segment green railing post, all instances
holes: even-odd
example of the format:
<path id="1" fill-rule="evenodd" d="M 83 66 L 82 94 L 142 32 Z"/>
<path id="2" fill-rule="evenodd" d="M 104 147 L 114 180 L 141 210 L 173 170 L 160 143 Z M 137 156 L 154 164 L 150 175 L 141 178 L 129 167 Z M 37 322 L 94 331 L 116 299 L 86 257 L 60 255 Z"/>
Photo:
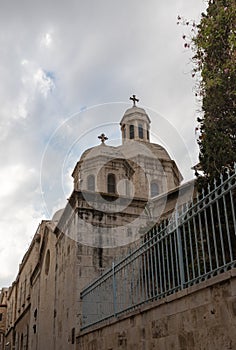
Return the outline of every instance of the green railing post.
<path id="1" fill-rule="evenodd" d="M 112 278 L 113 284 L 112 282 L 113 286 L 113 305 L 114 315 L 116 318 L 117 311 L 117 307 L 116 292 L 116 286 L 115 271 L 115 263 L 113 260 L 112 265 Z"/>
<path id="2" fill-rule="evenodd" d="M 176 228 L 177 240 L 178 258 L 179 265 L 179 269 L 180 279 L 181 289 L 183 289 L 184 288 L 185 280 L 184 268 L 183 253 L 181 237 L 181 232 L 179 226 L 178 218 L 179 218 L 178 212 L 176 209 L 175 218 Z"/>

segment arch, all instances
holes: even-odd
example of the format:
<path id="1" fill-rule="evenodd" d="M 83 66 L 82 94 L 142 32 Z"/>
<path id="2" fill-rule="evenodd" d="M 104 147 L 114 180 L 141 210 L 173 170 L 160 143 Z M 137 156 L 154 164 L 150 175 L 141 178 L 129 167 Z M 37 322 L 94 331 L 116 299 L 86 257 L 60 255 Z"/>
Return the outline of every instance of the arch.
<path id="1" fill-rule="evenodd" d="M 138 124 L 138 134 L 140 139 L 143 139 L 144 137 L 143 129 L 143 125 L 142 124 Z"/>
<path id="2" fill-rule="evenodd" d="M 26 334 L 26 339 L 25 350 L 28 350 L 29 344 L 29 326 L 27 323 Z"/>
<path id="3" fill-rule="evenodd" d="M 111 173 L 109 173 L 107 177 L 107 192 L 110 193 L 116 193 L 116 181 L 115 174 Z"/>
<path id="4" fill-rule="evenodd" d="M 16 330 L 13 330 L 12 340 L 13 344 L 13 347 L 15 347 L 17 338 L 17 335 Z"/>
<path id="5" fill-rule="evenodd" d="M 125 123 L 124 126 L 123 124 L 121 128 L 122 134 L 123 139 L 126 139 L 126 128 Z"/>
<path id="6" fill-rule="evenodd" d="M 130 125 L 129 128 L 130 139 L 134 139 L 134 125 Z"/>
<path id="7" fill-rule="evenodd" d="M 130 189 L 129 182 L 126 178 L 125 183 L 125 192 L 126 196 L 130 196 Z"/>
<path id="8" fill-rule="evenodd" d="M 5 332 L 1 330 L 0 331 L 0 349 L 3 349 L 3 345 L 5 334 Z M 7 350 L 7 347 L 6 348 Z"/>
<path id="9" fill-rule="evenodd" d="M 48 249 L 46 254 L 45 263 L 45 274 L 48 275 L 50 266 L 50 250 Z"/>
<path id="10" fill-rule="evenodd" d="M 91 191 L 95 191 L 95 176 L 93 175 L 89 175 L 87 178 L 87 190 Z"/>
<path id="11" fill-rule="evenodd" d="M 34 317 L 36 321 L 37 318 L 37 307 L 34 311 Z"/>
<path id="12" fill-rule="evenodd" d="M 159 193 L 159 187 L 157 183 L 158 182 L 153 181 L 152 183 L 151 181 L 151 197 L 157 196 Z"/>
<path id="13" fill-rule="evenodd" d="M 24 337 L 22 332 L 20 340 L 20 350 L 23 350 L 24 342 Z"/>

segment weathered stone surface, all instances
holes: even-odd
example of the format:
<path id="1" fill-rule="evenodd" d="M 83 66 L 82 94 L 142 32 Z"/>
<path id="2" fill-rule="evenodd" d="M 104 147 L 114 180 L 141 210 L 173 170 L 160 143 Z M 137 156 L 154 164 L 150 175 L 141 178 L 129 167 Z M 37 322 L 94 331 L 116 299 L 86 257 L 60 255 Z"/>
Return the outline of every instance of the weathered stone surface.
<path id="1" fill-rule="evenodd" d="M 126 349 L 155 349 L 168 350 L 172 349 L 177 350 L 219 350 L 236 349 L 236 335 L 235 330 L 236 308 L 236 300 L 234 295 L 233 284 L 228 278 L 228 273 L 215 277 L 215 285 L 214 278 L 206 284 L 203 290 L 201 284 L 191 287 L 186 290 L 185 297 L 181 292 L 176 294 L 176 298 L 168 297 L 165 298 L 165 303 L 157 303 L 150 304 L 150 308 L 145 307 L 141 312 L 133 313 L 130 317 L 126 316 L 122 317 L 116 322 L 102 325 L 102 332 L 99 333 L 99 328 L 79 336 L 77 340 L 80 345 L 77 349 L 82 350 L 88 350 L 87 339 L 97 339 L 100 337 L 104 344 L 107 344 L 109 338 L 109 345 L 112 350 Z M 185 303 L 188 307 L 180 307 L 181 303 Z M 108 348 L 104 345 L 103 350 Z M 231 280 L 236 278 L 232 276 Z"/>

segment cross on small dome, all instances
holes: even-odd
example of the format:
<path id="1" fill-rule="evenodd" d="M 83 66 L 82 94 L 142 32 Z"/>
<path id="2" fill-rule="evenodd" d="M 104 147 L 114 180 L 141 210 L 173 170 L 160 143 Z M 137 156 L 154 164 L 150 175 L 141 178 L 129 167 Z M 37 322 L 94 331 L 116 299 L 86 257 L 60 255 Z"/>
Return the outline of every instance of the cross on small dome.
<path id="1" fill-rule="evenodd" d="M 133 107 L 137 106 L 136 105 L 136 102 L 139 102 L 139 99 L 136 98 L 136 95 L 132 95 L 132 97 L 130 97 L 130 100 L 134 101 L 133 102 Z"/>
<path id="2" fill-rule="evenodd" d="M 108 136 L 107 138 L 103 132 L 100 136 L 97 137 L 101 140 L 101 141 L 103 145 L 105 141 L 108 140 Z"/>

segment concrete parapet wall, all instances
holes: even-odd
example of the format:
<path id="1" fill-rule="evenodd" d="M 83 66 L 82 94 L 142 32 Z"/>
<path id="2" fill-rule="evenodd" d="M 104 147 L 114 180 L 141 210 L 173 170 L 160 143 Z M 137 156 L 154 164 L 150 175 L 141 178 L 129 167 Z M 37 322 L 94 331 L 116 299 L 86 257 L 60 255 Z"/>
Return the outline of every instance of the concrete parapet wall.
<path id="1" fill-rule="evenodd" d="M 106 322 L 96 327 L 83 331 L 77 338 L 77 349 L 82 350 L 150 350 L 154 349 L 167 350 L 222 350 L 231 349 L 236 350 L 236 269 L 223 273 L 206 281 L 190 287 L 167 297 L 142 306 L 137 310 L 124 316 Z"/>

